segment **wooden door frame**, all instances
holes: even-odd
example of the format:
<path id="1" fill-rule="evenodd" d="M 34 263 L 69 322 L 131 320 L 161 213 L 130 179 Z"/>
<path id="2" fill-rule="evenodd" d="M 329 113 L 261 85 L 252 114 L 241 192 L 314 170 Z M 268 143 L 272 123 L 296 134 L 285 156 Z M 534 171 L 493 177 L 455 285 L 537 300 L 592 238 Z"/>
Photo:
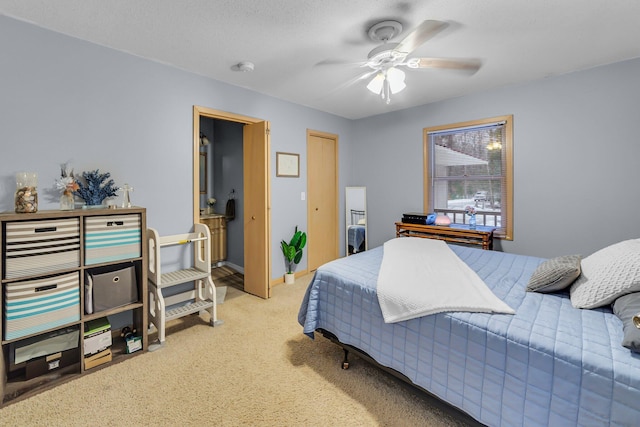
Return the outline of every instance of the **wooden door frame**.
<path id="1" fill-rule="evenodd" d="M 335 251 L 339 258 L 340 254 L 340 202 L 339 169 L 339 135 L 310 129 L 307 129 L 306 142 L 308 148 L 309 142 L 309 138 L 313 136 L 330 139 L 335 142 L 335 159 L 334 157 L 335 165 L 335 193 L 336 197 L 335 204 L 336 208 L 335 212 L 336 220 L 336 228 Z M 307 197 L 307 224 L 311 223 L 312 208 L 310 205 L 310 198 Z M 308 162 L 311 161 L 307 156 L 307 172 L 309 169 Z M 312 271 L 308 262 L 307 271 Z M 307 178 L 307 196 L 308 194 L 308 189 L 309 183 Z M 307 255 L 307 260 L 310 258 Z"/>
<path id="2" fill-rule="evenodd" d="M 246 124 L 253 124 L 266 121 L 266 120 L 210 108 L 194 105 L 193 108 L 193 198 L 193 220 L 194 224 L 199 222 L 200 218 L 200 196 L 199 169 L 200 137 L 200 118 L 203 117 Z M 267 285 L 270 289 L 271 283 L 271 253 L 270 242 L 266 241 L 263 246 L 267 252 Z M 271 188 L 269 172 L 269 155 L 267 155 L 264 180 L 266 181 L 269 194 Z M 267 225 L 267 236 L 271 236 L 271 222 L 269 218 Z M 264 216 L 268 218 L 268 205 Z M 243 176 L 245 172 L 243 168 Z"/>

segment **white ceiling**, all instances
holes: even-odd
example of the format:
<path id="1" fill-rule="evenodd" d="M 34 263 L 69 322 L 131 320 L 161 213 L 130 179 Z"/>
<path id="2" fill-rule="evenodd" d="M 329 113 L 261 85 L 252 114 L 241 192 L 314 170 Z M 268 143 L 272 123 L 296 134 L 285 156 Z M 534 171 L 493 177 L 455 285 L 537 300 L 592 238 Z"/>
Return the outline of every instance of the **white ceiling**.
<path id="1" fill-rule="evenodd" d="M 511 85 L 628 59 L 640 57 L 640 0 L 265 0 L 0 0 L 0 13 L 56 31 L 286 100 L 352 119 L 365 117 L 503 86 Z M 323 61 L 362 62 L 376 45 L 365 34 L 372 24 L 385 19 L 399 20 L 405 28 L 397 41 L 426 19 L 450 22 L 449 27 L 422 45 L 409 56 L 475 58 L 482 60 L 482 68 L 471 76 L 448 70 L 406 70 L 407 89 L 393 96 L 389 106 L 365 88 L 367 81 L 353 81 L 364 69 L 352 64 L 317 65 Z M 256 65 L 253 72 L 234 72 L 231 67 L 241 61 L 251 61 Z"/>

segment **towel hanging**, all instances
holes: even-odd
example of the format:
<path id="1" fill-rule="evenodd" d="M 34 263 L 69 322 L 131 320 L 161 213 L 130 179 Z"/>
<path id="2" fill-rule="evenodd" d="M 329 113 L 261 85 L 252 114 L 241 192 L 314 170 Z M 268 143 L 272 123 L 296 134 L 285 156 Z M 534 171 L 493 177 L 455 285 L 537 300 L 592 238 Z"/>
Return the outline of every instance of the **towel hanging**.
<path id="1" fill-rule="evenodd" d="M 232 221 L 235 217 L 235 198 L 231 198 L 227 200 L 225 212 L 225 216 L 227 221 Z"/>

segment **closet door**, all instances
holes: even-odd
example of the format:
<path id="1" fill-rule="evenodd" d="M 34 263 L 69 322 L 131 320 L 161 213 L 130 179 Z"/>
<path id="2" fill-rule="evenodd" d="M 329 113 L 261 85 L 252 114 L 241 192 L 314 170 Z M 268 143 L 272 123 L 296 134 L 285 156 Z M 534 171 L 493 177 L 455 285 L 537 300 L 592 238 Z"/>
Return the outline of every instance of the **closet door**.
<path id="1" fill-rule="evenodd" d="M 336 135 L 313 131 L 308 131 L 307 139 L 308 220 L 308 257 L 307 262 L 309 271 L 315 270 L 325 263 L 338 258 L 339 252 L 338 214 L 338 139 Z"/>
<path id="2" fill-rule="evenodd" d="M 243 157 L 244 179 L 244 291 L 263 298 L 269 298 L 270 289 L 269 284 L 270 280 L 269 276 L 270 254 L 268 246 L 270 239 L 269 233 L 270 213 L 268 204 L 270 199 L 268 175 L 269 165 L 269 148 L 270 144 L 268 122 L 264 121 L 253 124 L 246 124 L 243 129 Z"/>

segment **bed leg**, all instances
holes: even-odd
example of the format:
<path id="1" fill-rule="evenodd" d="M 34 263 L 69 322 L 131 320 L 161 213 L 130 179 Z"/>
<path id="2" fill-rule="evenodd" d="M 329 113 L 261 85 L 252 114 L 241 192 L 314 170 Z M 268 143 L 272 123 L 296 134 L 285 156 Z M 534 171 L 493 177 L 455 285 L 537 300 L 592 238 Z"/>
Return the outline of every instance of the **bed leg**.
<path id="1" fill-rule="evenodd" d="M 344 354 L 344 359 L 342 363 L 342 369 L 345 370 L 349 368 L 349 363 L 348 358 L 349 352 L 347 349 L 343 348 Z"/>

